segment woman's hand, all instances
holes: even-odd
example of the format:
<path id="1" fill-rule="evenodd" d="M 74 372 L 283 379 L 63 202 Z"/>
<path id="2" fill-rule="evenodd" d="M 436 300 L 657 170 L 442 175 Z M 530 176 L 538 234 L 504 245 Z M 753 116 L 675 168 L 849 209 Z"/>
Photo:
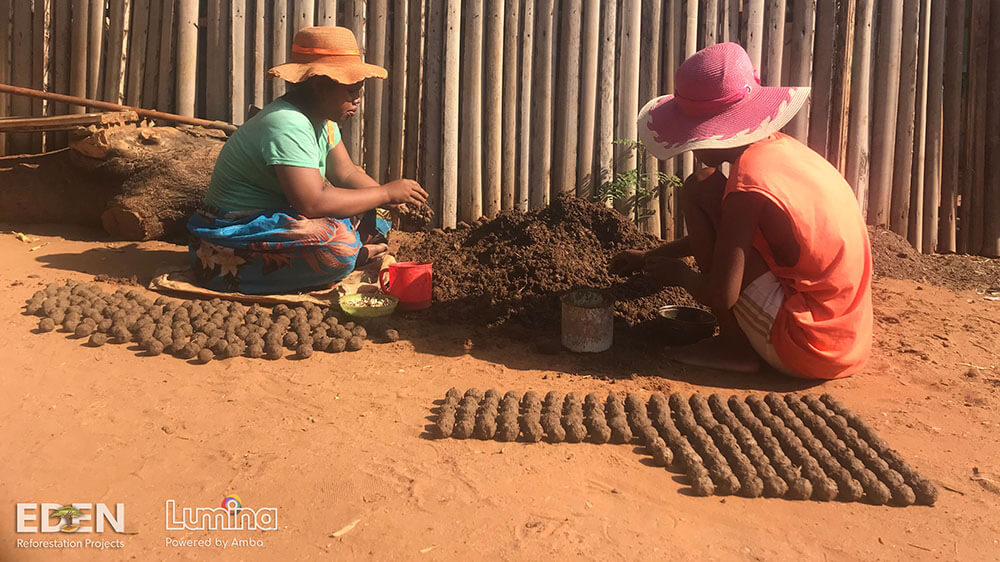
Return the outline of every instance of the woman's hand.
<path id="1" fill-rule="evenodd" d="M 408 203 L 416 205 L 421 205 L 426 204 L 428 194 L 416 181 L 408 179 L 398 179 L 385 184 L 381 187 L 385 189 L 388 196 L 390 205 L 398 205 L 404 203 Z"/>
<path id="2" fill-rule="evenodd" d="M 647 260 L 643 266 L 643 272 L 658 284 L 668 286 L 677 286 L 689 289 L 695 285 L 699 276 L 683 259 L 655 257 Z"/>
<path id="3" fill-rule="evenodd" d="M 611 273 L 621 275 L 630 275 L 643 269 L 646 259 L 646 252 L 639 250 L 626 250 L 614 256 L 609 264 L 608 268 Z"/>

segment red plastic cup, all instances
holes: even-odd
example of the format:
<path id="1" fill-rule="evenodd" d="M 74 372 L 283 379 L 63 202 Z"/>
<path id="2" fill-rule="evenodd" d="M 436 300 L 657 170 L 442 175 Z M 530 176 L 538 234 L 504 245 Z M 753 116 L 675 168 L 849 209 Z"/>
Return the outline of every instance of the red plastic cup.
<path id="1" fill-rule="evenodd" d="M 379 283 L 382 291 L 396 297 L 399 301 L 398 309 L 405 310 L 422 310 L 430 307 L 432 299 L 432 262 L 399 262 L 391 264 L 386 268 L 382 269 L 379 276 Z"/>

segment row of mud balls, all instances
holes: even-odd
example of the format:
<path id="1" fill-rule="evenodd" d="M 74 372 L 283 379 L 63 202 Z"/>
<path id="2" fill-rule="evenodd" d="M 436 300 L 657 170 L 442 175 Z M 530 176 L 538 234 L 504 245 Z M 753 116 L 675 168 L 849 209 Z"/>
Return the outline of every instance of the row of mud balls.
<path id="1" fill-rule="evenodd" d="M 592 443 L 627 443 L 637 436 L 658 467 L 676 464 L 689 478 L 696 495 L 733 495 L 827 501 L 866 501 L 873 504 L 932 505 L 937 499 L 936 487 L 910 467 L 897 452 L 888 447 L 862 419 L 829 396 L 748 396 L 745 401 L 735 396 L 670 395 L 654 394 L 647 401 L 637 394 L 601 396 L 589 393 L 581 407 L 578 394 L 549 392 L 543 402 L 533 390 L 522 395 L 512 390 L 502 396 L 495 390 L 470 389 L 464 393 L 454 388 L 449 390 L 438 413 L 437 428 L 442 437 L 517 440 L 519 433 L 525 441 L 579 442 L 589 437 Z"/>
<path id="2" fill-rule="evenodd" d="M 69 281 L 64 284 L 52 284 L 33 294 L 26 304 L 25 313 L 40 316 L 38 332 L 49 332 L 60 329 L 79 339 L 87 338 L 90 346 L 135 342 L 150 356 L 168 353 L 182 359 L 195 359 L 202 363 L 243 355 L 253 358 L 278 359 L 284 355 L 284 348 L 294 351 L 297 358 L 308 358 L 316 351 L 335 353 L 361 350 L 369 336 L 366 328 L 349 321 L 342 324 L 331 309 L 310 303 L 292 307 L 282 304 L 269 311 L 257 304 L 249 306 L 219 299 L 207 301 L 174 300 L 161 296 L 152 301 L 138 291 L 119 289 L 110 295 L 94 284 Z M 400 334 L 394 329 L 379 325 L 378 340 L 385 342 L 397 341 Z"/>

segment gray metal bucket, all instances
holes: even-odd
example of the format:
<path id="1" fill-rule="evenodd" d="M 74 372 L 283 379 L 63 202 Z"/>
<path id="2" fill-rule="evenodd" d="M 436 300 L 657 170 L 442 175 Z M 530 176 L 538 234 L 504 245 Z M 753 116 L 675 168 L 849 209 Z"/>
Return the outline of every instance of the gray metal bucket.
<path id="1" fill-rule="evenodd" d="M 573 352 L 604 352 L 613 345 L 614 300 L 608 294 L 593 289 L 578 289 L 561 296 L 562 345 Z"/>

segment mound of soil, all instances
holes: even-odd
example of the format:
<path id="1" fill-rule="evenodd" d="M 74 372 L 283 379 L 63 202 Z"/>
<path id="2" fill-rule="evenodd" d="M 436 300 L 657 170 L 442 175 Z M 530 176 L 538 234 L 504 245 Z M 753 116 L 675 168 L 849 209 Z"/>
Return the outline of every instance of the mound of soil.
<path id="1" fill-rule="evenodd" d="M 947 254 L 922 254 L 912 247 L 906 239 L 885 228 L 869 227 L 869 235 L 871 243 L 875 276 L 896 279 L 906 279 L 945 287 L 955 290 L 984 290 L 1000 288 L 1000 259 L 992 259 L 978 256 Z"/>
<path id="2" fill-rule="evenodd" d="M 579 287 L 605 288 L 616 300 L 616 317 L 630 327 L 653 319 L 659 306 L 667 304 L 697 304 L 687 292 L 679 288 L 655 286 L 641 276 L 626 278 L 607 273 L 608 262 L 617 252 L 632 248 L 647 248 L 657 245 L 657 239 L 643 233 L 619 213 L 578 197 L 557 197 L 549 207 L 529 213 L 509 211 L 471 228 L 448 232 L 421 233 L 407 239 L 399 250 L 400 260 L 434 261 L 434 306 L 430 311 L 444 320 L 453 321 L 457 319 L 495 327 L 513 322 L 531 329 L 558 329 L 561 317 L 559 297 L 567 291 Z"/>

